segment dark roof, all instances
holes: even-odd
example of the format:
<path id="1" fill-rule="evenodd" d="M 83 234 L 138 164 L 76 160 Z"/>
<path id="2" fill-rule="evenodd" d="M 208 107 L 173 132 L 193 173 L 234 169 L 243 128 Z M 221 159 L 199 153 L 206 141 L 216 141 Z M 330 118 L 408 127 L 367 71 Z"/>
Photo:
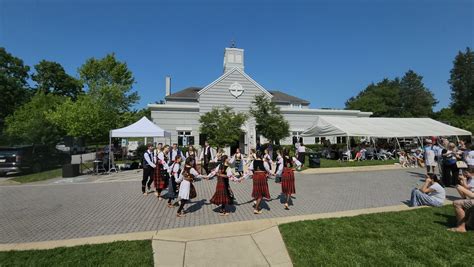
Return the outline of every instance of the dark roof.
<path id="1" fill-rule="evenodd" d="M 268 92 L 270 92 L 273 96 L 272 101 L 273 102 L 280 104 L 295 104 L 308 105 L 311 103 L 307 101 L 287 94 L 280 91 L 272 90 Z"/>
<path id="2" fill-rule="evenodd" d="M 203 88 L 199 87 L 189 87 L 169 95 L 164 98 L 167 100 L 180 100 L 197 101 L 199 97 L 198 94 L 198 92 Z"/>
<path id="3" fill-rule="evenodd" d="M 177 101 L 181 100 L 190 101 L 198 101 L 199 96 L 198 93 L 203 87 L 189 87 L 184 89 L 165 97 L 166 100 Z M 280 91 L 273 90 L 268 92 L 273 95 L 272 102 L 280 104 L 295 104 L 307 105 L 311 104 L 307 101 L 287 94 Z"/>

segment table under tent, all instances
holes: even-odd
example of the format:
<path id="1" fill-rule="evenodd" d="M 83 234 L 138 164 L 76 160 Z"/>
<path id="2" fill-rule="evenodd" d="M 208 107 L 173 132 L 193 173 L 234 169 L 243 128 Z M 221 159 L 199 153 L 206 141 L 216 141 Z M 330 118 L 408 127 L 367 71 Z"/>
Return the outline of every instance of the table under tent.
<path id="1" fill-rule="evenodd" d="M 350 137 L 361 137 L 366 138 L 370 142 L 377 138 L 394 139 L 401 150 L 399 139 L 404 138 L 417 138 L 422 145 L 422 137 L 443 136 L 454 136 L 457 138 L 460 136 L 472 136 L 471 132 L 445 124 L 429 118 L 388 118 L 382 117 L 360 118 L 353 118 L 329 116 L 317 116 L 313 125 L 302 133 L 301 136 L 312 137 L 324 137 L 345 136 L 347 141 L 347 149 L 350 150 Z"/>
<path id="2" fill-rule="evenodd" d="M 143 137 L 145 140 L 145 144 L 148 137 L 161 137 L 168 138 L 170 144 L 171 142 L 171 133 L 164 130 L 144 116 L 141 119 L 134 123 L 122 128 L 110 130 L 109 135 L 109 146 L 111 148 L 112 138 L 122 138 L 139 137 Z M 110 168 L 111 162 L 111 158 L 109 155 L 109 160 L 108 164 L 109 166 L 109 171 L 115 169 L 115 165 Z"/>

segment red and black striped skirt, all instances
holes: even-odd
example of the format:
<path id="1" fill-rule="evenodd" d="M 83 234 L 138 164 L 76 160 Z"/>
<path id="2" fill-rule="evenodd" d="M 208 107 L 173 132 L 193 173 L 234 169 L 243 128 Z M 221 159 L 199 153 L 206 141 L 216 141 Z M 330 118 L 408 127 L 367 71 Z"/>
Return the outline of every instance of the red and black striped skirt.
<path id="1" fill-rule="evenodd" d="M 256 199 L 262 198 L 266 198 L 269 199 L 270 197 L 267 180 L 267 176 L 266 172 L 262 171 L 257 171 L 253 173 L 253 184 L 252 197 Z"/>
<path id="2" fill-rule="evenodd" d="M 228 205 L 232 203 L 232 200 L 229 189 L 230 189 L 228 183 L 226 183 L 225 179 L 228 179 L 218 175 L 217 179 L 216 190 L 213 196 L 210 200 L 210 202 L 216 205 Z"/>
<path id="3" fill-rule="evenodd" d="M 167 188 L 168 186 L 169 178 L 170 178 L 168 173 L 163 167 L 161 164 L 157 164 L 153 178 L 154 178 L 154 184 L 155 188 L 160 189 L 162 190 Z"/>
<path id="4" fill-rule="evenodd" d="M 290 168 L 286 168 L 286 166 L 283 170 L 282 175 L 282 180 L 281 184 L 282 186 L 282 190 L 283 194 L 288 195 L 295 194 L 295 185 L 294 170 Z"/>

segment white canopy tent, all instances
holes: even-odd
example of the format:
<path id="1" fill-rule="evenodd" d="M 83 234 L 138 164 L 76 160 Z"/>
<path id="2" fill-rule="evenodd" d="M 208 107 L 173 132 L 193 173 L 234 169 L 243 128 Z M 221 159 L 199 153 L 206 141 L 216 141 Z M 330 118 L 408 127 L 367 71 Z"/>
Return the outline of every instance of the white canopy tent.
<path id="1" fill-rule="evenodd" d="M 152 137 L 166 137 L 170 138 L 171 143 L 171 133 L 164 130 L 144 116 L 136 122 L 132 124 L 122 128 L 111 130 L 109 134 L 109 150 L 111 146 L 111 141 L 112 137 L 145 137 L 143 138 Z M 109 155 L 109 171 L 110 169 L 110 161 L 111 157 Z"/>
<path id="2" fill-rule="evenodd" d="M 314 125 L 302 133 L 302 136 L 354 136 L 367 137 L 390 138 L 414 137 L 433 136 L 460 136 L 471 135 L 471 132 L 448 125 L 429 118 L 353 118 L 325 116 L 317 116 Z"/>
<path id="3" fill-rule="evenodd" d="M 328 116 L 316 116 L 316 120 L 313 125 L 302 133 L 301 136 L 313 136 L 317 137 L 324 136 L 324 137 L 333 136 L 361 137 L 376 138 L 395 138 L 399 146 L 398 138 L 413 137 L 442 136 L 470 136 L 471 132 L 448 125 L 429 118 L 386 118 L 382 117 L 374 118 L 355 118 Z M 349 138 L 347 138 L 347 147 L 349 150 Z"/>

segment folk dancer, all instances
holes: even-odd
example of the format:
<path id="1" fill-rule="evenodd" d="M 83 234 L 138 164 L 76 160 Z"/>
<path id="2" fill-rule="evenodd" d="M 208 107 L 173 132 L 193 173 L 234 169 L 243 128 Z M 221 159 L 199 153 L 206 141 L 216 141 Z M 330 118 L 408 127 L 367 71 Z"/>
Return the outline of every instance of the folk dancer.
<path id="1" fill-rule="evenodd" d="M 232 190 L 230 188 L 229 182 L 229 178 L 234 177 L 231 169 L 229 166 L 229 159 L 227 155 L 221 157 L 222 162 L 219 167 L 218 172 L 217 179 L 216 190 L 213 196 L 210 200 L 211 204 L 220 205 L 220 216 L 226 216 L 229 214 L 226 209 L 226 205 L 232 204 L 234 199 Z"/>
<path id="2" fill-rule="evenodd" d="M 185 215 L 183 211 L 184 206 L 189 200 L 194 198 L 197 196 L 196 191 L 192 183 L 193 183 L 194 179 L 200 176 L 198 172 L 192 167 L 194 164 L 192 157 L 185 160 L 185 165 L 183 170 L 180 174 L 178 179 L 176 182 L 180 184 L 179 189 L 178 197 L 181 199 L 181 203 L 177 212 L 177 217 L 184 217 Z"/>
<path id="3" fill-rule="evenodd" d="M 242 177 L 243 175 L 243 167 L 245 163 L 245 160 L 244 160 L 239 148 L 237 148 L 235 154 L 233 155 L 233 159 L 235 167 L 235 172 L 239 174 L 239 177 Z"/>
<path id="4" fill-rule="evenodd" d="M 261 214 L 263 210 L 260 210 L 260 205 L 263 198 L 269 199 L 270 197 L 267 181 L 268 172 L 265 169 L 263 160 L 261 158 L 261 152 L 258 151 L 256 154 L 256 157 L 253 161 L 253 176 L 252 174 L 253 184 L 252 196 L 254 199 L 254 214 Z"/>
<path id="5" fill-rule="evenodd" d="M 294 170 L 292 169 L 293 165 L 294 159 L 290 158 L 289 154 L 287 149 L 285 149 L 284 148 L 282 157 L 283 161 L 283 164 L 279 165 L 279 170 L 278 168 L 277 172 L 282 178 L 281 187 L 282 185 L 282 193 L 286 196 L 285 209 L 285 210 L 289 210 L 289 203 L 292 194 L 295 194 L 295 185 Z"/>
<path id="6" fill-rule="evenodd" d="M 177 144 L 175 142 L 172 147 L 173 148 L 169 150 L 168 163 L 169 167 L 170 166 L 174 163 L 176 155 L 180 155 L 182 159 L 186 159 L 185 158 L 181 150 L 179 149 Z"/>
<path id="7" fill-rule="evenodd" d="M 142 194 L 146 196 L 150 190 L 151 183 L 153 182 L 154 176 L 154 170 L 156 166 L 153 160 L 153 148 L 152 144 L 148 144 L 147 147 L 147 152 L 146 150 L 143 156 L 144 160 L 143 161 L 143 168 L 142 189 Z M 148 189 L 147 191 L 145 190 Z"/>
<path id="8" fill-rule="evenodd" d="M 266 149 L 264 151 L 263 161 L 264 159 L 267 163 L 268 161 L 269 167 L 270 165 L 270 170 L 272 169 L 273 161 L 271 155 L 270 157 L 269 151 L 270 150 Z"/>
<path id="9" fill-rule="evenodd" d="M 202 165 L 207 174 L 211 173 L 210 172 L 209 168 L 209 164 L 214 157 L 214 153 L 212 148 L 209 145 L 208 141 L 205 141 L 205 145 L 202 151 L 199 159 L 202 163 Z"/>
<path id="10" fill-rule="evenodd" d="M 196 162 L 197 156 L 197 152 L 195 148 L 191 145 L 190 146 L 189 144 L 188 149 L 186 152 L 186 158 L 191 157 L 193 158 L 194 162 L 194 164 L 193 168 L 197 170 L 197 160 Z"/>
<path id="11" fill-rule="evenodd" d="M 170 174 L 170 176 L 168 188 L 168 207 L 171 208 L 173 207 L 172 201 L 178 196 L 179 189 L 176 180 L 179 180 L 179 176 L 181 172 L 181 161 L 182 159 L 180 155 L 175 156 L 175 161 L 171 166 L 169 170 Z"/>
<path id="12" fill-rule="evenodd" d="M 154 182 L 155 186 L 156 189 L 155 194 L 159 200 L 162 200 L 161 192 L 162 190 L 167 188 L 168 187 L 169 177 L 169 171 L 168 160 L 167 156 L 169 151 L 169 146 L 165 145 L 162 150 L 156 155 L 156 160 L 157 168 L 155 168 Z"/>

